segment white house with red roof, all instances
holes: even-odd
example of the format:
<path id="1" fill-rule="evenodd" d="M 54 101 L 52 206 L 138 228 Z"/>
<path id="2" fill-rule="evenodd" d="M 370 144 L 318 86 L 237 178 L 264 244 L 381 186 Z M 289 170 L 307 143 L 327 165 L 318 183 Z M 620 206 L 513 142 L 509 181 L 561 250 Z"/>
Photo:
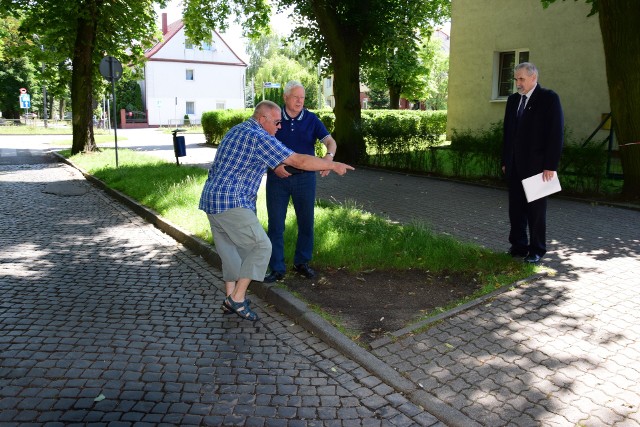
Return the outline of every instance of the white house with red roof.
<path id="1" fill-rule="evenodd" d="M 216 31 L 212 32 L 212 42 L 199 45 L 192 44 L 185 35 L 183 21 L 179 20 L 167 25 L 167 13 L 162 13 L 162 26 L 163 40 L 145 53 L 145 79 L 141 83 L 143 98 L 147 112 L 148 126 L 173 126 L 182 125 L 186 113 L 192 123 L 199 123 L 203 112 L 219 109 L 227 109 L 244 108 L 245 72 L 247 65 L 229 46 Z"/>

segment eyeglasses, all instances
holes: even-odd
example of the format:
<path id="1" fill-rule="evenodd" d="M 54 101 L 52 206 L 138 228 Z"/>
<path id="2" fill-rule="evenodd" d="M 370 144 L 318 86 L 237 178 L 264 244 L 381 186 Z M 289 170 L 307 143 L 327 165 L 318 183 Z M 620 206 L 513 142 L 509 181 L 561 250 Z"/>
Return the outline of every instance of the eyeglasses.
<path id="1" fill-rule="evenodd" d="M 263 117 L 272 122 L 276 127 L 281 125 L 281 120 L 274 120 L 269 118 L 268 116 L 264 115 L 263 116 Z"/>

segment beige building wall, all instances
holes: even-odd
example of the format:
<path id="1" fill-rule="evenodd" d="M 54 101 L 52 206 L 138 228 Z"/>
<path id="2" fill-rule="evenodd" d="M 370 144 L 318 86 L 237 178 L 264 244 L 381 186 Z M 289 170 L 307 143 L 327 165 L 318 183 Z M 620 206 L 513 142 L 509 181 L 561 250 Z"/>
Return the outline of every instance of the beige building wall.
<path id="1" fill-rule="evenodd" d="M 585 140 L 601 122 L 601 114 L 610 112 L 603 48 L 597 16 L 587 17 L 591 6 L 582 1 L 556 2 L 544 10 L 540 0 L 452 0 L 451 42 L 448 111 L 448 137 L 454 128 L 459 131 L 485 129 L 492 123 L 503 120 L 506 98 L 497 96 L 498 57 L 500 52 L 520 49 L 529 51 L 529 60 L 539 68 L 539 84 L 555 91 L 559 94 L 565 115 L 565 125 L 572 134 L 572 139 Z M 607 136 L 608 132 L 601 131 L 598 140 Z"/>

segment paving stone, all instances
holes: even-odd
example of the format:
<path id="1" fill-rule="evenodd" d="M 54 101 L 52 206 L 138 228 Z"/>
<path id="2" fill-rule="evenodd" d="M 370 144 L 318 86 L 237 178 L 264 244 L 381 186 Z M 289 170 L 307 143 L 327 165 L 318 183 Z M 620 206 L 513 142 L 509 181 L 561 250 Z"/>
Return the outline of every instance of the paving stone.
<path id="1" fill-rule="evenodd" d="M 267 408 L 292 407 L 299 411 L 319 405 L 328 413 L 353 407 L 361 425 L 393 425 L 392 419 L 378 420 L 372 411 L 397 409 L 397 426 L 413 411 L 398 402 L 377 377 L 255 298 L 256 306 L 265 321 L 259 332 L 239 319 L 224 318 L 218 308 L 223 296 L 221 273 L 102 192 L 85 183 L 77 171 L 65 165 L 47 164 L 35 166 L 0 166 L 3 203 L 20 213 L 9 217 L 0 213 L 0 255 L 10 260 L 11 275 L 0 263 L 0 311 L 6 314 L 0 318 L 0 422 L 11 421 L 36 411 L 38 423 L 76 417 L 86 410 L 85 420 L 125 425 L 124 414 L 142 412 L 124 391 L 141 391 L 149 405 L 139 423 L 222 425 L 292 425 L 305 420 L 277 419 L 277 412 L 247 418 L 240 415 L 250 406 Z M 620 409 L 607 402 L 639 402 L 640 384 L 637 280 L 640 246 L 636 233 L 640 212 L 552 198 L 549 204 L 549 234 L 554 240 L 544 262 L 558 270 L 556 275 L 512 290 L 411 337 L 403 337 L 373 351 L 376 356 L 456 408 L 487 425 L 568 425 L 600 425 L 619 421 L 620 425 L 640 426 L 638 412 L 621 421 Z M 433 229 L 503 252 L 507 220 L 504 213 L 504 191 L 367 170 L 338 181 L 330 176 L 318 183 L 318 197 L 349 198 L 376 212 L 379 208 L 397 221 L 408 222 L 415 217 L 430 218 Z M 65 200 L 36 190 L 46 183 L 72 180 L 86 186 L 87 192 Z M 78 411 L 75 389 L 82 389 L 87 403 L 102 392 L 108 398 Z M 417 426 L 440 424 L 424 411 L 410 418 Z M 400 201 L 404 191 L 430 193 L 426 199 L 412 197 L 410 205 Z M 319 422 L 323 425 L 350 425 L 336 415 Z M 295 385 L 300 396 L 291 396 L 276 387 Z M 587 408 L 587 419 L 570 411 L 573 406 Z M 182 414 L 170 414 L 170 407 L 181 408 Z M 262 386 L 277 386 L 268 392 L 257 390 Z M 19 411 L 3 407 L 15 403 Z M 198 367 L 212 367 L 204 374 Z"/>

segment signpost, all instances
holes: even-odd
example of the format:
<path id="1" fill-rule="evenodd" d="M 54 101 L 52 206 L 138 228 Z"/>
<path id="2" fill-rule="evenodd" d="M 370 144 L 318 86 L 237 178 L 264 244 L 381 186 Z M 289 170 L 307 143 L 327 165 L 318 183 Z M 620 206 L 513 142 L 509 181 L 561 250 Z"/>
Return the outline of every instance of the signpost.
<path id="1" fill-rule="evenodd" d="M 29 117 L 28 114 L 30 107 L 31 107 L 30 94 L 27 93 L 27 89 L 25 88 L 20 88 L 19 93 L 20 91 L 19 102 L 19 106 L 25 110 L 25 123 L 29 123 L 27 121 Z"/>
<path id="2" fill-rule="evenodd" d="M 115 57 L 107 56 L 101 59 L 99 67 L 100 73 L 104 78 L 112 83 L 113 109 L 114 130 L 116 161 L 116 167 L 118 167 L 118 158 L 117 135 L 116 95 L 115 92 L 115 82 L 121 78 L 123 69 L 121 64 Z"/>
<path id="3" fill-rule="evenodd" d="M 278 83 L 268 82 L 264 82 L 262 92 L 262 99 L 264 102 L 265 98 L 265 88 L 280 88 L 282 84 Z"/>
<path id="4" fill-rule="evenodd" d="M 30 95 L 26 93 L 20 95 L 19 100 L 21 108 L 28 109 L 31 107 Z"/>

